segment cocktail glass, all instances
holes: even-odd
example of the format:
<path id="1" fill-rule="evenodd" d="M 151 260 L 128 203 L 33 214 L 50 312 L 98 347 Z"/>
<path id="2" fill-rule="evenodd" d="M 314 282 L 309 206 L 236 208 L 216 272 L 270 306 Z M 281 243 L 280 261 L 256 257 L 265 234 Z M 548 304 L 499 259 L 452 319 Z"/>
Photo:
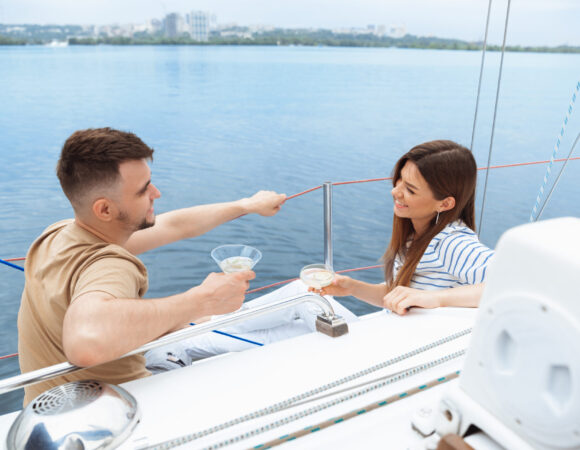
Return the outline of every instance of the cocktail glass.
<path id="1" fill-rule="evenodd" d="M 261 259 L 262 255 L 260 251 L 253 247 L 241 244 L 229 244 L 214 248 L 211 252 L 211 256 L 215 261 L 224 273 L 230 273 L 248 270 L 251 270 L 260 259 Z"/>
<path id="2" fill-rule="evenodd" d="M 303 267 L 300 273 L 300 279 L 307 285 L 317 290 L 319 290 L 331 284 L 335 276 L 333 269 L 329 265 L 323 264 L 311 264 Z"/>

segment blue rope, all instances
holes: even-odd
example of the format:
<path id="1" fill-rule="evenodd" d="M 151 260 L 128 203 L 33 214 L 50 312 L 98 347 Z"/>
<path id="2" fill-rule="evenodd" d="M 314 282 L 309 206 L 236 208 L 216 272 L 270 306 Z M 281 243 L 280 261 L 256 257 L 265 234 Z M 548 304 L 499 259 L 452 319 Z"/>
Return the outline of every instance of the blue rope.
<path id="1" fill-rule="evenodd" d="M 214 333 L 228 337 L 242 341 L 255 345 L 259 346 L 263 346 L 264 344 L 247 339 L 237 336 L 230 334 L 217 330 L 212 330 Z M 195 326 L 193 325 L 197 325 L 191 321 L 190 325 Z"/>
<path id="2" fill-rule="evenodd" d="M 15 264 L 13 264 L 7 261 L 0 259 L 0 263 L 4 264 L 10 267 L 17 269 L 21 271 L 24 271 L 24 268 Z"/>
<path id="3" fill-rule="evenodd" d="M 537 220 L 536 214 L 538 210 L 548 179 L 551 173 L 553 163 L 559 150 L 562 136 L 563 137 L 566 126 L 567 125 L 580 89 L 580 81 L 578 81 L 567 111 L 559 134 L 548 166 L 545 173 L 542 185 L 541 184 L 529 221 L 533 222 Z"/>

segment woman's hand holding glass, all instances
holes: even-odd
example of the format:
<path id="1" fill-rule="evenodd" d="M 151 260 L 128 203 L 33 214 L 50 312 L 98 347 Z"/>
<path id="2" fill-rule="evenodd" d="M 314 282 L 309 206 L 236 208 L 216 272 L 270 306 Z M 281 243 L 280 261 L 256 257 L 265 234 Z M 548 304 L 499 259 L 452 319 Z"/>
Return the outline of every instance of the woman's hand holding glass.
<path id="1" fill-rule="evenodd" d="M 311 288 L 307 289 L 311 292 L 315 292 L 321 295 L 342 296 L 347 296 L 352 295 L 352 283 L 353 279 L 347 276 L 335 274 L 334 278 L 331 284 L 327 286 L 320 289 Z"/>

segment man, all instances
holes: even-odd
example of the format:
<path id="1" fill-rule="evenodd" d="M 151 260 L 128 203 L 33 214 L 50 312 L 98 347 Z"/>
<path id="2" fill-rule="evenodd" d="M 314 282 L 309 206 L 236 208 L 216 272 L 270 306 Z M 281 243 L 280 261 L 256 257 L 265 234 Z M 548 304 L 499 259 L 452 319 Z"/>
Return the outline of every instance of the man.
<path id="1" fill-rule="evenodd" d="M 252 271 L 224 274 L 211 273 L 200 285 L 170 297 L 142 300 L 148 286 L 146 267 L 135 255 L 181 239 L 195 237 L 243 214 L 256 213 L 265 216 L 274 215 L 285 201 L 285 195 L 262 191 L 251 197 L 233 202 L 198 206 L 165 213 L 155 217 L 154 202 L 161 194 L 151 181 L 151 173 L 147 163 L 154 151 L 133 134 L 106 128 L 76 131 L 64 144 L 57 167 L 57 174 L 64 192 L 73 207 L 75 218 L 53 224 L 31 245 L 25 264 L 25 285 L 18 319 L 20 366 L 23 373 L 68 360 L 75 365 L 92 368 L 26 387 L 24 405 L 46 389 L 72 380 L 93 378 L 116 384 L 149 375 L 143 356 L 137 355 L 113 361 L 127 352 L 203 317 L 237 310 L 242 304 L 249 282 L 256 275 Z"/>

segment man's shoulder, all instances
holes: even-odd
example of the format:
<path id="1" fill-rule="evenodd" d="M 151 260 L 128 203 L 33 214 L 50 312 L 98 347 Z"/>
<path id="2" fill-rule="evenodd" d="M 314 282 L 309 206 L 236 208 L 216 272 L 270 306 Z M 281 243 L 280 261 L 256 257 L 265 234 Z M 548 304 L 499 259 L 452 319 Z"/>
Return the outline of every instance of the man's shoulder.
<path id="1" fill-rule="evenodd" d="M 42 232 L 40 236 L 41 237 L 58 232 L 70 225 L 74 223 L 74 219 L 70 218 L 68 219 L 64 219 L 54 223 L 45 228 Z"/>
<path id="2" fill-rule="evenodd" d="M 85 269 L 96 262 L 105 260 L 112 264 L 117 260 L 128 262 L 137 267 L 140 272 L 146 272 L 142 262 L 134 255 L 122 246 L 104 241 L 75 223 L 74 219 L 67 219 L 55 223 L 46 228 L 33 244 L 29 252 L 30 260 L 36 261 L 36 265 L 46 266 L 63 265 L 68 267 L 74 272 Z"/>

